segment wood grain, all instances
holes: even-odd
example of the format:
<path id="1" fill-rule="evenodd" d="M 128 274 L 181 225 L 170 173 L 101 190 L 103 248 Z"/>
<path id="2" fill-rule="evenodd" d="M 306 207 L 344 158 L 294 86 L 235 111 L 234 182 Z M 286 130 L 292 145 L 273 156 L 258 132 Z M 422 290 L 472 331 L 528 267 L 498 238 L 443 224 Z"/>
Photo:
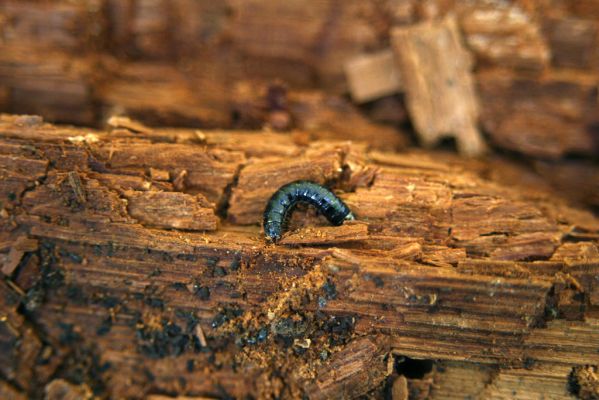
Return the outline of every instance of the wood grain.
<path id="1" fill-rule="evenodd" d="M 2 310 L 7 313 L 0 339 L 9 348 L 19 339 L 21 345 L 4 354 L 3 373 L 17 392 L 40 397 L 45 385 L 59 378 L 102 396 L 134 398 L 163 393 L 191 396 L 319 397 L 382 393 L 398 376 L 395 358 L 439 360 L 423 378 L 406 377 L 408 390 L 442 397 L 449 386 L 469 371 L 478 371 L 466 391 L 498 397 L 509 388 L 533 397 L 533 386 L 543 382 L 557 394 L 568 394 L 567 377 L 572 368 L 598 364 L 597 309 L 597 219 L 567 206 L 550 192 L 507 186 L 481 178 L 470 162 L 420 153 L 384 154 L 345 142 L 294 143 L 292 134 L 257 133 L 155 129 L 133 133 L 122 128 L 105 131 L 57 127 L 34 118 L 6 116 L 0 117 L 0 156 L 12 162 L 3 164 L 2 202 L 1 261 L 13 269 L 12 248 L 21 249 L 19 264 L 3 282 Z M 286 245 L 267 245 L 259 228 L 261 211 L 270 193 L 287 179 L 309 178 L 332 186 L 356 214 L 358 222 L 331 228 L 310 208 L 296 210 Z M 38 247 L 16 245 L 23 240 L 36 240 Z M 229 204 L 216 213 L 214 200 Z M 249 135 L 260 140 L 251 145 L 242 139 Z"/>

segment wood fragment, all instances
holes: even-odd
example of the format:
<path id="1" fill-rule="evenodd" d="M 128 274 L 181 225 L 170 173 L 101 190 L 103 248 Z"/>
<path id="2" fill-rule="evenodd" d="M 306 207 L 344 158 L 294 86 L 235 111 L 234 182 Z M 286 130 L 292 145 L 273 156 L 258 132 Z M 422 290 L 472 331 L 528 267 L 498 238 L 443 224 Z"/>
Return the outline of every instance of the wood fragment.
<path id="1" fill-rule="evenodd" d="M 202 347 L 207 347 L 207 341 L 202 328 L 200 324 L 199 323 L 196 327 L 195 333 Z"/>
<path id="2" fill-rule="evenodd" d="M 120 128 L 128 129 L 133 132 L 142 133 L 147 133 L 152 131 L 152 129 L 146 126 L 140 122 L 125 116 L 113 116 L 108 119 L 107 124 L 110 127 L 115 129 Z"/>
<path id="3" fill-rule="evenodd" d="M 14 242 L 10 249 L 7 257 L 4 261 L 1 271 L 5 276 L 10 277 L 13 273 L 19 264 L 25 252 L 31 252 L 37 250 L 38 246 L 38 241 L 34 239 L 28 238 L 25 236 L 20 236 Z"/>
<path id="4" fill-rule="evenodd" d="M 345 64 L 345 73 L 347 77 L 350 92 L 353 100 L 358 103 L 363 103 L 388 95 L 401 91 L 402 85 L 394 58 L 394 53 L 390 50 L 385 50 L 378 53 L 363 55 L 352 59 Z"/>
<path id="5" fill-rule="evenodd" d="M 85 191 L 82 184 L 78 174 L 75 170 L 68 173 L 67 177 L 69 184 L 70 184 L 75 195 L 75 198 L 78 203 L 82 205 L 86 203 L 86 198 Z"/>
<path id="6" fill-rule="evenodd" d="M 458 148 L 462 154 L 473 156 L 479 155 L 485 151 L 485 145 L 477 127 L 479 111 L 471 68 L 471 57 L 463 45 L 455 17 L 447 17 L 439 22 L 426 22 L 418 25 L 392 29 L 392 41 L 400 72 L 405 85 L 407 105 L 413 123 L 424 145 L 431 146 L 438 142 L 442 137 L 450 136 L 456 138 Z"/>

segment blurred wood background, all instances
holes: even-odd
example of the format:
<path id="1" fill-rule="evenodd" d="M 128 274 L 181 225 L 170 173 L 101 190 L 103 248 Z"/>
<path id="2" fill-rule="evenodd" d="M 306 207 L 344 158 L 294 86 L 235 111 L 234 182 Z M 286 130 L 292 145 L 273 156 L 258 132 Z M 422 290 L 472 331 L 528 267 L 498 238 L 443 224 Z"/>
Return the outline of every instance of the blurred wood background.
<path id="1" fill-rule="evenodd" d="M 375 100 L 365 107 L 373 118 L 394 126 L 394 133 L 369 133 L 357 124 L 345 124 L 323 115 L 322 110 L 353 108 L 341 96 L 348 92 L 343 67 L 351 58 L 389 48 L 391 30 L 455 14 L 464 42 L 472 56 L 474 79 L 485 137 L 494 149 L 521 155 L 538 174 L 573 199 L 596 207 L 599 203 L 599 190 L 584 183 L 597 179 L 599 172 L 595 163 L 589 163 L 598 153 L 599 7 L 597 1 L 533 0 L 508 1 L 392 0 L 352 1 L 321 0 L 274 2 L 267 1 L 139 0 L 30 1 L 4 0 L 0 6 L 0 30 L 2 38 L 0 57 L 0 110 L 13 113 L 39 114 L 49 121 L 101 127 L 112 114 L 125 114 L 152 125 L 233 128 L 258 128 L 268 124 L 279 128 L 317 131 L 320 136 L 332 131 L 346 138 L 376 141 L 381 134 L 387 139 L 380 142 L 401 148 L 409 134 L 401 132 L 409 122 L 401 94 Z M 292 115 L 288 120 L 273 112 L 276 92 L 267 87 L 281 81 L 288 89 L 286 107 Z"/>
<path id="2" fill-rule="evenodd" d="M 303 398 L 312 398 L 477 399 L 599 398 L 599 222 L 593 212 L 599 208 L 599 0 L 453 1 L 449 0 L 287 1 L 128 0 L 38 1 L 0 1 L 0 113 L 0 175 L 0 257 L 3 279 L 0 283 L 0 398 Z M 309 179 L 332 186 L 356 213 L 359 222 L 332 229 L 310 209 L 298 211 L 281 246 L 266 246 L 259 229 L 260 215 L 271 192 L 293 179 Z M 361 104 L 353 104 L 345 71 L 352 61 L 373 57 L 400 72 L 392 87 Z M 444 134 L 453 136 L 457 148 L 471 154 L 487 149 L 486 158 L 465 159 L 437 147 Z M 431 60 L 427 74 L 418 67 Z M 452 102 L 464 107 L 453 115 Z"/>

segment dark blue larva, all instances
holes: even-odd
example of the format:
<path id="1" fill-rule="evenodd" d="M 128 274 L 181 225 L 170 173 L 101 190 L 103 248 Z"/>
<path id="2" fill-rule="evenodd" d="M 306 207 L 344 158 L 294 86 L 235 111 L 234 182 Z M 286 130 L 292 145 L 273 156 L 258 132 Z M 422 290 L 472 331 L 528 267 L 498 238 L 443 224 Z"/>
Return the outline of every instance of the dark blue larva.
<path id="1" fill-rule="evenodd" d="M 341 225 L 346 220 L 353 220 L 354 217 L 347 205 L 332 192 L 326 188 L 313 182 L 307 181 L 296 181 L 283 186 L 274 193 L 268 202 L 264 214 L 264 220 L 263 222 L 265 235 L 275 243 L 280 239 L 292 212 L 298 203 L 307 203 L 314 206 L 334 225 Z"/>

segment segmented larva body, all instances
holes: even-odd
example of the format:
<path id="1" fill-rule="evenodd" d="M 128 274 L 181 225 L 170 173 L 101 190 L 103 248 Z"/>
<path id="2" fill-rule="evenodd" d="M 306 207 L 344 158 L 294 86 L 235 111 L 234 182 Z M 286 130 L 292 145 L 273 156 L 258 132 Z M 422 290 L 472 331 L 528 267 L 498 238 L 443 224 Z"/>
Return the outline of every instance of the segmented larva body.
<path id="1" fill-rule="evenodd" d="M 268 202 L 264 214 L 264 231 L 266 236 L 275 243 L 280 239 L 292 213 L 298 203 L 307 203 L 312 205 L 318 209 L 333 225 L 341 225 L 346 220 L 353 220 L 354 217 L 347 205 L 332 192 L 326 188 L 313 182 L 307 181 L 296 181 L 283 186 L 274 193 Z"/>

